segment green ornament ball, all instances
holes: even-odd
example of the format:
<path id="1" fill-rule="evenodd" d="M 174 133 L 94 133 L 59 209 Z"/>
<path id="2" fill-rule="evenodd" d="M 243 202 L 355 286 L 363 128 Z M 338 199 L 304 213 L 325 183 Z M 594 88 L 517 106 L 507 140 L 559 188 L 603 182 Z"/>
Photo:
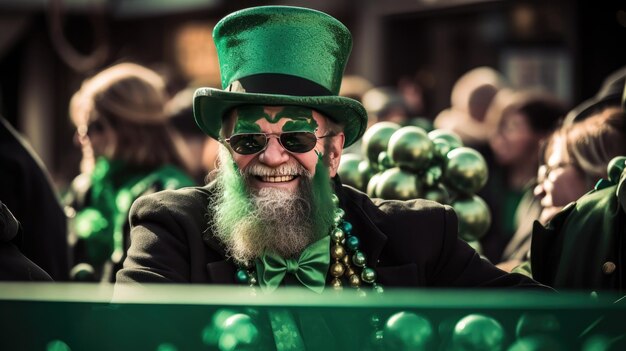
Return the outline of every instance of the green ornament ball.
<path id="1" fill-rule="evenodd" d="M 411 312 L 402 311 L 394 314 L 388 318 L 383 328 L 383 341 L 386 350 L 424 350 L 430 348 L 434 338 L 434 330 L 429 320 L 421 316 Z"/>
<path id="2" fill-rule="evenodd" d="M 222 332 L 219 338 L 218 344 L 219 350 L 229 350 L 252 349 L 259 339 L 259 332 L 258 328 L 254 323 L 251 317 L 246 314 L 238 313 L 227 318 L 222 326 Z"/>
<path id="3" fill-rule="evenodd" d="M 475 150 L 467 147 L 461 147 L 450 151 L 447 155 L 447 162 L 444 174 L 445 182 L 452 187 L 464 194 L 469 195 L 474 194 L 480 190 L 486 183 L 488 178 L 488 171 L 486 162 L 483 156 Z"/>
<path id="4" fill-rule="evenodd" d="M 370 179 L 375 173 L 374 169 L 371 166 L 370 162 L 367 160 L 363 160 L 359 163 L 358 168 L 358 170 L 361 175 L 361 177 L 363 184 L 362 188 L 358 189 L 365 192 Z"/>
<path id="5" fill-rule="evenodd" d="M 387 151 L 393 163 L 400 167 L 414 172 L 418 172 L 426 168 L 433 158 L 433 144 L 424 130 L 418 127 L 412 126 L 407 126 L 396 131 L 390 138 Z"/>
<path id="6" fill-rule="evenodd" d="M 454 209 L 458 217 L 459 235 L 462 239 L 468 242 L 478 240 L 485 235 L 491 224 L 491 213 L 485 201 L 476 195 L 475 195 L 470 197 L 465 197 L 455 200 L 451 205 Z"/>
<path id="7" fill-rule="evenodd" d="M 440 203 L 441 204 L 450 204 L 450 195 L 446 187 L 441 184 L 438 184 L 433 187 L 424 190 L 422 198 Z"/>
<path id="8" fill-rule="evenodd" d="M 405 200 L 414 199 L 420 197 L 421 186 L 420 181 L 417 175 L 404 171 L 397 167 L 384 171 L 376 183 L 376 188 L 375 192 L 378 197 L 385 199 Z"/>
<path id="9" fill-rule="evenodd" d="M 480 314 L 470 314 L 457 322 L 454 328 L 452 339 L 453 349 L 461 351 L 495 351 L 502 350 L 505 333 L 504 329 L 498 321 L 488 316 Z"/>
<path id="10" fill-rule="evenodd" d="M 517 338 L 521 338 L 532 335 L 539 334 L 547 334 L 558 333 L 560 330 L 560 322 L 554 314 L 546 313 L 523 313 L 516 324 L 516 334 Z"/>
<path id="11" fill-rule="evenodd" d="M 362 161 L 362 159 L 359 155 L 353 154 L 347 154 L 342 156 L 338 167 L 337 171 L 342 183 L 353 187 L 358 189 L 362 189 L 365 187 L 364 180 L 362 175 L 359 171 L 359 165 Z"/>
<path id="12" fill-rule="evenodd" d="M 56 339 L 58 340 L 53 340 L 47 343 L 46 346 L 46 351 L 71 351 L 71 349 L 64 341 L 60 340 Z"/>
<path id="13" fill-rule="evenodd" d="M 453 149 L 464 146 L 461 137 L 457 134 L 449 130 L 441 129 L 436 129 L 428 132 L 428 137 L 433 141 L 440 140 L 444 140 L 450 145 L 451 149 Z"/>
<path id="14" fill-rule="evenodd" d="M 604 351 L 615 350 L 619 349 L 614 346 L 616 340 L 612 340 L 613 338 L 600 334 L 601 335 L 593 334 L 586 338 L 582 345 L 581 350 L 584 351 Z"/>
<path id="15" fill-rule="evenodd" d="M 377 162 L 379 170 L 382 171 L 389 169 L 394 167 L 394 163 L 392 159 L 390 157 L 388 153 L 389 152 L 384 151 L 379 154 L 378 158 L 378 162 Z"/>
<path id="16" fill-rule="evenodd" d="M 389 140 L 395 131 L 401 128 L 399 124 L 391 122 L 378 122 L 367 129 L 364 134 L 362 140 L 362 152 L 372 165 L 377 165 L 378 159 L 378 155 L 382 152 L 387 150 Z"/>
<path id="17" fill-rule="evenodd" d="M 375 173 L 369 180 L 366 188 L 366 192 L 368 196 L 374 198 L 379 196 L 377 193 L 377 188 L 379 180 L 381 179 L 382 173 Z"/>
<path id="18" fill-rule="evenodd" d="M 619 156 L 614 158 L 608 163 L 607 168 L 607 172 L 609 180 L 613 183 L 618 183 L 620 179 L 622 173 L 626 167 L 626 156 Z"/>
<path id="19" fill-rule="evenodd" d="M 433 145 L 433 158 L 439 162 L 442 162 L 446 160 L 447 153 L 453 149 L 449 142 L 447 140 L 443 139 L 437 139 L 432 141 Z"/>
<path id="20" fill-rule="evenodd" d="M 433 187 L 437 185 L 440 181 L 442 177 L 443 173 L 443 172 L 440 166 L 436 165 L 431 165 L 433 166 L 428 167 L 422 176 L 423 182 L 424 185 L 428 187 Z"/>
<path id="21" fill-rule="evenodd" d="M 563 351 L 565 350 L 563 346 L 559 341 L 552 337 L 547 335 L 534 335 L 521 338 L 514 342 L 506 351 Z M 593 351 L 602 350 L 608 350 L 606 349 L 597 349 Z M 583 347 L 582 351 L 592 351 L 590 350 L 585 350 Z"/>

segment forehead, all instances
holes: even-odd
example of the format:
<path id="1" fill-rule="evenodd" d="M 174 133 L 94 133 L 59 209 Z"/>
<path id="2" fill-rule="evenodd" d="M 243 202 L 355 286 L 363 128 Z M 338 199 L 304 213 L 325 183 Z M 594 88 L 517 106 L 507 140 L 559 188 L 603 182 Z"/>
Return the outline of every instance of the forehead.
<path id="1" fill-rule="evenodd" d="M 550 142 L 547 157 L 546 163 L 549 165 L 556 165 L 568 161 L 568 157 L 564 135 L 556 134 Z"/>
<path id="2" fill-rule="evenodd" d="M 308 107 L 296 106 L 274 106 L 246 105 L 235 108 L 230 115 L 230 120 L 235 132 L 250 132 L 259 131 L 268 127 L 285 131 L 314 131 L 325 127 L 326 123 L 326 118 L 318 112 Z"/>

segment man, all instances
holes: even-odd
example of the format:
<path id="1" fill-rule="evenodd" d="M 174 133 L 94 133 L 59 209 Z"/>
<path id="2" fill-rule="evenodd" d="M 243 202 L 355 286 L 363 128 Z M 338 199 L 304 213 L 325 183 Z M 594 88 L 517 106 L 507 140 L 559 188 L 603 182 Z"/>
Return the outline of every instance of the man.
<path id="1" fill-rule="evenodd" d="M 405 202 L 373 200 L 351 188 L 343 187 L 336 175 L 342 149 L 356 142 L 363 135 L 367 122 L 367 115 L 361 104 L 354 100 L 337 96 L 343 72 L 351 47 L 351 34 L 340 22 L 321 12 L 293 7 L 256 7 L 231 14 L 217 24 L 214 31 L 224 90 L 205 88 L 196 91 L 194 99 L 195 118 L 202 131 L 222 143 L 215 180 L 205 187 L 162 192 L 139 199 L 131 210 L 131 244 L 123 269 L 117 274 L 117 282 L 179 282 L 258 285 L 270 291 L 281 285 L 303 285 L 317 292 L 332 288 L 396 286 L 409 287 L 482 287 L 537 286 L 535 282 L 521 275 L 506 273 L 495 268 L 457 237 L 457 219 L 452 208 L 423 200 Z"/>

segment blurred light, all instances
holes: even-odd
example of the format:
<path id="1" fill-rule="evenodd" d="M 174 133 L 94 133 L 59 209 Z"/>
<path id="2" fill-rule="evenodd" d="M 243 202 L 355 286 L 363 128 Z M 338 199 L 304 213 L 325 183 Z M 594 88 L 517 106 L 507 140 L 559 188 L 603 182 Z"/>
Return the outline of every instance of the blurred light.
<path id="1" fill-rule="evenodd" d="M 187 79 L 200 82 L 213 86 L 220 86 L 220 80 L 219 67 L 216 48 L 212 38 L 212 32 L 214 24 L 207 22 L 190 22 L 179 27 L 175 36 L 175 54 L 176 60 L 182 72 Z"/>

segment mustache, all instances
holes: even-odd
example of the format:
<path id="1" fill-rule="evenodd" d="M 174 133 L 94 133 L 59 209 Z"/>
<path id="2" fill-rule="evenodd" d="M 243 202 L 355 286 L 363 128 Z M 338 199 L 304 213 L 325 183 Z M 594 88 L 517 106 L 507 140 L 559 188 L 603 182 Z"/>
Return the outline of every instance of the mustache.
<path id="1" fill-rule="evenodd" d="M 253 163 L 241 171 L 242 176 L 246 177 L 259 176 L 263 177 L 272 176 L 301 176 L 311 178 L 312 174 L 306 168 L 297 162 L 292 162 L 275 167 L 269 167 L 257 162 Z"/>

